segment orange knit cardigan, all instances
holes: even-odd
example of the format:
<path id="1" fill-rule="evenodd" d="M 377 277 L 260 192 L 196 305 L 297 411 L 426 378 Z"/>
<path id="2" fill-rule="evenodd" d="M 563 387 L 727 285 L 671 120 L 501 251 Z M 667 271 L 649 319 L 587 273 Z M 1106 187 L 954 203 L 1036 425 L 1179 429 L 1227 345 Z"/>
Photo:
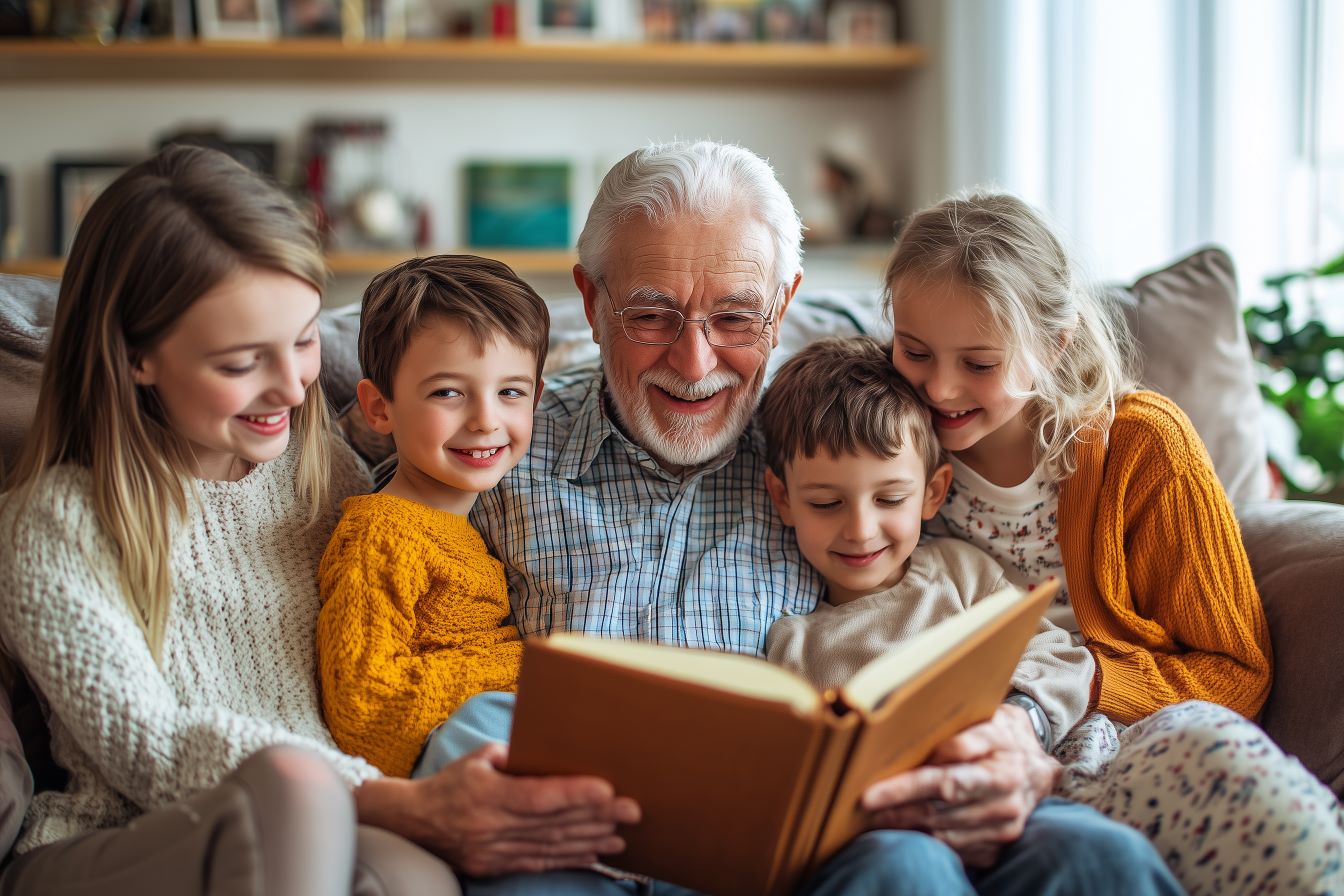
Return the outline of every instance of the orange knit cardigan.
<path id="1" fill-rule="evenodd" d="M 1076 444 L 1077 471 L 1061 485 L 1059 504 L 1060 542 L 1072 605 L 1081 632 L 1096 661 L 1099 678 L 1094 707 L 1119 722 L 1131 723 L 1167 705 L 1190 699 L 1213 701 L 1253 718 L 1266 700 L 1271 682 L 1271 652 L 1268 627 L 1232 507 L 1215 474 L 1211 460 L 1186 415 L 1170 399 L 1141 390 L 1122 399 L 1106 442 L 1094 437 Z"/>

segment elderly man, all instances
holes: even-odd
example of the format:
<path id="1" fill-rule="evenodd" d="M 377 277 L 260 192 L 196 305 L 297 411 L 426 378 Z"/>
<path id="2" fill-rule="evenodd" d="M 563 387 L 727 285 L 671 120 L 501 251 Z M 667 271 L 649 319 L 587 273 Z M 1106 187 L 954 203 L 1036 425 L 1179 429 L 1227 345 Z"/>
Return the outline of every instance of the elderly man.
<path id="1" fill-rule="evenodd" d="M 624 158 L 604 179 L 580 239 L 574 277 L 601 352 L 601 369 L 555 378 L 538 403 L 531 452 L 473 511 L 472 521 L 508 570 L 515 620 L 525 636 L 567 631 L 761 655 L 770 623 L 784 615 L 813 611 L 823 587 L 768 501 L 761 436 L 752 421 L 778 327 L 801 282 L 800 219 L 766 162 L 741 147 L 704 142 L 652 146 Z M 1086 885 L 1090 892 L 1177 892 L 1177 888 L 1143 838 L 1081 807 L 1077 827 L 1096 829 L 1094 857 L 1052 855 L 1049 830 L 1023 832 L 1026 817 L 1054 780 L 1054 765 L 1036 742 L 1025 712 L 1013 706 L 949 744 L 972 771 L 961 773 L 983 796 L 951 836 L 966 855 L 994 863 L 1001 841 L 1013 841 L 992 871 L 971 873 L 977 892 L 1061 892 Z M 805 889 L 812 893 L 969 893 L 972 885 L 955 852 L 931 837 L 902 830 L 865 833 L 829 863 Z M 587 872 L 563 872 L 537 876 L 512 875 L 468 882 L 468 893 L 624 892 L 623 886 Z M 928 812 L 931 776 L 875 784 L 871 805 L 901 827 L 930 829 L 913 811 Z"/>

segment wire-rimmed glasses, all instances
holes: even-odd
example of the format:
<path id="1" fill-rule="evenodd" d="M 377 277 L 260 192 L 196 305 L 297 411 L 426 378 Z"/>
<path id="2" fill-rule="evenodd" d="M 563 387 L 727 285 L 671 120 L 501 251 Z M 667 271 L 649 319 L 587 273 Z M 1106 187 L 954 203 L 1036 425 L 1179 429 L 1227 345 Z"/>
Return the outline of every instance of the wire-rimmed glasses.
<path id="1" fill-rule="evenodd" d="M 634 343 L 649 345 L 670 345 L 678 340 L 686 323 L 699 324 L 709 345 L 717 347 L 746 347 L 756 343 L 772 320 L 770 315 L 758 310 L 729 310 L 714 312 L 701 319 L 687 318 L 678 310 L 665 307 L 635 305 L 612 311 L 621 322 L 624 335 Z"/>

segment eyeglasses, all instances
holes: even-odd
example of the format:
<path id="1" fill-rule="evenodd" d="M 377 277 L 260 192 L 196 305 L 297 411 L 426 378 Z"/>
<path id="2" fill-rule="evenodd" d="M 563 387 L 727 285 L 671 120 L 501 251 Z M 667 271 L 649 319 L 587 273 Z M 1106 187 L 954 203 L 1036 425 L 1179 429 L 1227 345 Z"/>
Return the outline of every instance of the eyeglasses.
<path id="1" fill-rule="evenodd" d="M 770 315 L 756 310 L 738 310 L 714 312 L 701 319 L 686 318 L 682 313 L 674 309 L 652 306 L 629 306 L 612 312 L 620 319 L 625 336 L 635 343 L 649 345 L 670 345 L 678 340 L 686 323 L 699 324 L 709 345 L 717 347 L 743 347 L 755 344 L 772 321 Z"/>

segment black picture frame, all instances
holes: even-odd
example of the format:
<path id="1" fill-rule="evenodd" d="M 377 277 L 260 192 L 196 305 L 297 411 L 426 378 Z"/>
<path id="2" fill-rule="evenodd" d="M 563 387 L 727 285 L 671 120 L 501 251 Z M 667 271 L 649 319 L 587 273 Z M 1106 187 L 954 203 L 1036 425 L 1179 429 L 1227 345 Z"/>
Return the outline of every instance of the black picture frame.
<path id="1" fill-rule="evenodd" d="M 52 233 L 51 249 L 54 256 L 64 258 L 68 253 L 77 228 L 90 203 L 108 184 L 139 160 L 127 157 L 106 157 L 102 158 L 55 159 L 51 167 L 52 202 L 51 207 Z"/>

